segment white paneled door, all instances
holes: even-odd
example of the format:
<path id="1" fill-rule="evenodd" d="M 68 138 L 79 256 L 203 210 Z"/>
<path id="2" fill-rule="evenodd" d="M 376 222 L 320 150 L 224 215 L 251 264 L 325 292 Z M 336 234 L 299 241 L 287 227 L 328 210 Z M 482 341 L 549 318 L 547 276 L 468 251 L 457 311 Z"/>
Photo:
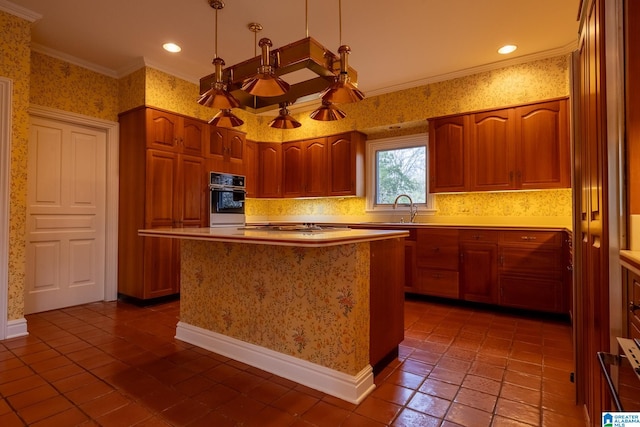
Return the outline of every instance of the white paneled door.
<path id="1" fill-rule="evenodd" d="M 33 116 L 30 127 L 28 173 L 27 262 L 25 300 L 25 314 L 71 306 L 101 300 L 105 298 L 105 229 L 106 173 L 106 131 Z"/>

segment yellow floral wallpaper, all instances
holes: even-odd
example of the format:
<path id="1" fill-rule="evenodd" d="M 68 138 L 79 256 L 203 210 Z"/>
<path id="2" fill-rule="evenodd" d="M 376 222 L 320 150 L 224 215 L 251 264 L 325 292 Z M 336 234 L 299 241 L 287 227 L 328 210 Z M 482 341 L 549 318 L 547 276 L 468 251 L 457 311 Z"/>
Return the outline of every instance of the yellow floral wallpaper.
<path id="1" fill-rule="evenodd" d="M 435 195 L 436 213 L 431 216 L 419 216 L 417 221 L 422 223 L 439 222 L 444 218 L 452 222 L 471 224 L 475 221 L 479 224 L 486 224 L 488 220 L 504 219 L 506 225 L 516 225 L 519 220 L 523 226 L 542 225 L 553 225 L 570 227 L 572 215 L 572 189 L 555 189 L 554 190 L 439 194 Z M 307 217 L 321 218 L 322 222 L 358 222 L 379 220 L 374 213 L 366 213 L 366 199 L 359 197 L 347 198 L 287 199 L 247 199 L 246 210 L 249 222 L 270 221 L 303 220 Z M 400 211 L 396 216 L 402 216 Z"/>
<path id="2" fill-rule="evenodd" d="M 73 64 L 36 52 L 31 52 L 31 71 L 30 102 L 36 105 L 45 106 L 61 110 L 85 115 L 106 120 L 117 121 L 119 112 L 118 89 L 118 80 Z"/>
<path id="3" fill-rule="evenodd" d="M 8 299 L 8 320 L 23 318 L 24 306 L 25 258 L 25 232 L 27 185 L 27 153 L 29 129 L 29 117 L 28 113 L 30 86 L 30 58 L 31 24 L 25 20 L 4 12 L 0 10 L 0 76 L 11 80 L 13 85 L 12 96 L 12 125 L 9 219 Z"/>
<path id="4" fill-rule="evenodd" d="M 181 240 L 181 321 L 193 325 L 352 375 L 356 375 L 369 364 L 369 291 L 370 243 L 341 245 L 322 248 L 305 248 L 269 245 L 258 245 Z"/>

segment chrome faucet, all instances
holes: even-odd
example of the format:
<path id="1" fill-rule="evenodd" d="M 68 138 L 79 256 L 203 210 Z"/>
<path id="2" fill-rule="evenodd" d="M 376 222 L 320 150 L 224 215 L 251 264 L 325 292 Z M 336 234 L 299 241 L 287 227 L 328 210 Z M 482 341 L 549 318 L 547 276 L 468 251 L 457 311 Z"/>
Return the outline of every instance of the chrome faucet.
<path id="1" fill-rule="evenodd" d="M 405 197 L 409 200 L 410 206 L 410 222 L 413 223 L 416 215 L 417 215 L 417 206 L 414 206 L 414 205 L 413 201 L 409 195 L 405 194 L 401 194 L 396 197 L 396 198 L 393 204 L 393 209 L 396 209 L 398 202 L 398 201 L 401 197 Z"/>

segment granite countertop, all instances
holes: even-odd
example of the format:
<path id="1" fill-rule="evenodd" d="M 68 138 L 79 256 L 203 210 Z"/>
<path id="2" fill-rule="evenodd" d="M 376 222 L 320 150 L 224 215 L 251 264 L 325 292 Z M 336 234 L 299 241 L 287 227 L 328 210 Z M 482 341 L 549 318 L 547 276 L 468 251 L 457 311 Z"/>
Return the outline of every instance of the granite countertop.
<path id="1" fill-rule="evenodd" d="M 409 233 L 405 230 L 379 230 L 353 229 L 342 227 L 303 231 L 294 229 L 268 230 L 250 226 L 246 227 L 192 228 L 163 228 L 138 230 L 139 236 L 173 238 L 225 242 L 305 247 L 321 247 L 383 240 L 400 237 L 408 237 Z"/>

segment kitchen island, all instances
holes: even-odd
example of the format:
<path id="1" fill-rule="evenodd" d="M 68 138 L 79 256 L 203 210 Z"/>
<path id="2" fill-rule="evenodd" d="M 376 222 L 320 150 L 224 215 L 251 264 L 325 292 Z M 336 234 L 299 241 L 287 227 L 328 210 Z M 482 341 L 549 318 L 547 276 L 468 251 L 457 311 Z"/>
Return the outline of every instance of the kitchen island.
<path id="1" fill-rule="evenodd" d="M 140 236 L 181 239 L 181 291 L 180 318 L 176 330 L 176 338 L 324 392 L 353 403 L 358 403 L 375 387 L 373 382 L 374 368 L 382 366 L 397 354 L 398 345 L 403 339 L 404 238 L 409 233 L 403 230 L 358 230 L 345 228 L 308 231 L 228 228 L 151 229 L 139 231 Z"/>

